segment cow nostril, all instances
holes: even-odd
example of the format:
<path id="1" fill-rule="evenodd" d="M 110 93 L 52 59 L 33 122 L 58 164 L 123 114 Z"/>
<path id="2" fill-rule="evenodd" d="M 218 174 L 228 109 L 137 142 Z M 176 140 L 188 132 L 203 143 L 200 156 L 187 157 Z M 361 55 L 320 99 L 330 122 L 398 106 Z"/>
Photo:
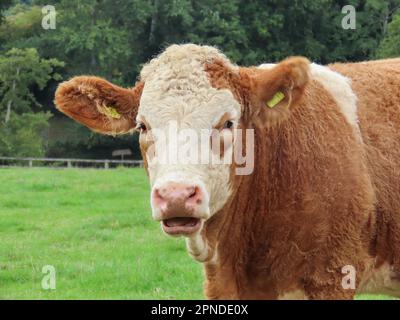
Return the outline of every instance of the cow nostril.
<path id="1" fill-rule="evenodd" d="M 202 202 L 202 194 L 200 188 L 196 186 L 194 186 L 189 195 L 187 199 L 187 203 L 191 205 L 200 205 Z"/>
<path id="2" fill-rule="evenodd" d="M 157 201 L 164 201 L 164 197 L 162 195 L 162 188 L 161 190 L 157 189 L 155 189 L 154 192 L 154 199 Z"/>
<path id="3" fill-rule="evenodd" d="M 192 198 L 196 196 L 198 189 L 197 191 L 197 187 L 192 187 L 190 191 L 189 190 L 189 194 L 188 198 Z"/>

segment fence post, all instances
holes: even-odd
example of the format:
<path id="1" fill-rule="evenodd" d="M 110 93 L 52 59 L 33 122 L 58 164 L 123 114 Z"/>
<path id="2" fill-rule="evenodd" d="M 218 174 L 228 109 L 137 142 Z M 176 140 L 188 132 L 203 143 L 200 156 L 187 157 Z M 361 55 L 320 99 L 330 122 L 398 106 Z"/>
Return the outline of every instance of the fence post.
<path id="1" fill-rule="evenodd" d="M 68 168 L 72 168 L 72 162 L 71 161 L 67 161 L 67 166 Z"/>
<path id="2" fill-rule="evenodd" d="M 29 167 L 31 168 L 33 165 L 33 161 L 31 160 L 29 160 Z"/>
<path id="3" fill-rule="evenodd" d="M 109 162 L 107 161 L 105 161 L 104 166 L 105 169 L 109 169 Z"/>

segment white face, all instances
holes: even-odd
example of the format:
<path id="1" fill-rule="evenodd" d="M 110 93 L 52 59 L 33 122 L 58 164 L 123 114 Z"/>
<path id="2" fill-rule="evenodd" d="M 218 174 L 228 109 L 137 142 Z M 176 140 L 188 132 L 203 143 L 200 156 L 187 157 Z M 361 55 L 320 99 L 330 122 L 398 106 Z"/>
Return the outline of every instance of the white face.
<path id="1" fill-rule="evenodd" d="M 170 235 L 191 235 L 200 231 L 204 221 L 223 207 L 230 195 L 230 164 L 215 163 L 218 161 L 201 161 L 205 151 L 212 158 L 221 157 L 210 150 L 210 130 L 214 129 L 224 139 L 230 139 L 240 119 L 240 105 L 229 90 L 218 90 L 212 87 L 200 56 L 189 50 L 181 50 L 185 55 L 179 56 L 172 46 L 158 58 L 150 62 L 142 71 L 142 78 L 145 82 L 137 117 L 138 124 L 142 127 L 140 141 L 142 147 L 151 145 L 145 155 L 148 165 L 148 171 L 152 188 L 151 199 L 153 218 L 162 222 L 163 230 Z M 199 157 L 193 160 L 193 154 L 185 161 L 179 156 L 175 157 L 173 151 L 182 147 L 182 137 L 186 138 L 183 144 L 189 144 L 199 151 Z M 152 156 L 155 150 L 157 157 Z M 172 61 L 169 54 L 174 57 Z"/>

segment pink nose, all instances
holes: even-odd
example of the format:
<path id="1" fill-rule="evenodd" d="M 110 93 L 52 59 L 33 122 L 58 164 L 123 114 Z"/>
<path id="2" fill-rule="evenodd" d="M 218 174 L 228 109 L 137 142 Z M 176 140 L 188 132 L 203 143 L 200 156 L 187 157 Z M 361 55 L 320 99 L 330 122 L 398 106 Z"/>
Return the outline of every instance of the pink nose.
<path id="1" fill-rule="evenodd" d="M 169 182 L 162 186 L 153 190 L 153 203 L 160 211 L 163 219 L 167 219 L 171 217 L 186 217 L 191 216 L 202 202 L 202 193 L 199 187 L 195 185 L 191 185 L 173 182 Z"/>

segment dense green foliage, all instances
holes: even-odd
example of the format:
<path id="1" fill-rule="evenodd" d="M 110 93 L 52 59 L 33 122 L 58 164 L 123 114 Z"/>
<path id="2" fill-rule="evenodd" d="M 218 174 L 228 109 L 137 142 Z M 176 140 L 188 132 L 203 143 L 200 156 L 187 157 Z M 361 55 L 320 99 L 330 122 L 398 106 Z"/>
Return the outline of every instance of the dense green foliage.
<path id="1" fill-rule="evenodd" d="M 387 34 L 381 43 L 378 52 L 378 57 L 386 58 L 387 57 L 400 57 L 400 13 L 394 17 L 393 21 L 389 24 Z"/>
<path id="2" fill-rule="evenodd" d="M 0 25 L 0 59 L 6 59 L 16 48 L 21 49 L 35 48 L 42 60 L 55 62 L 58 68 L 63 61 L 66 66 L 57 70 L 64 79 L 80 74 L 95 74 L 121 85 L 132 86 L 142 65 L 169 44 L 174 43 L 192 42 L 217 46 L 236 63 L 248 65 L 277 61 L 291 55 L 303 55 L 318 63 L 327 63 L 335 61 L 353 61 L 396 56 L 400 56 L 400 0 L 293 0 L 289 1 L 273 0 L 226 0 L 222 1 L 200 0 L 58 0 L 51 1 L 56 10 L 56 29 L 42 29 L 42 7 L 48 4 L 48 0 L 2 1 L 0 12 L 5 16 Z M 54 76 L 43 85 L 28 86 L 31 99 L 20 104 L 21 108 L 29 108 L 36 113 L 35 100 L 56 116 L 50 122 L 50 131 L 46 136 L 45 151 L 47 155 L 60 156 L 79 155 L 85 157 L 110 157 L 111 149 L 133 147 L 135 157 L 139 157 L 137 149 L 132 146 L 132 137 L 113 138 L 96 136 L 85 129 L 74 125 L 70 122 L 63 122 L 66 132 L 75 132 L 71 136 L 65 135 L 60 139 L 52 135 L 52 128 L 58 124 L 61 115 L 55 111 L 52 101 L 57 83 Z M 356 29 L 342 29 L 342 19 L 347 15 L 341 9 L 348 4 L 353 5 L 356 10 Z M 4 110 L 0 108 L 0 120 L 5 117 Z M 4 99 L 4 93 L 0 93 L 0 101 Z"/>
<path id="3" fill-rule="evenodd" d="M 203 299 L 203 277 L 201 264 L 194 261 L 187 253 L 183 239 L 168 237 L 162 233 L 158 223 L 152 220 L 148 198 L 150 192 L 146 175 L 143 169 L 94 170 L 72 169 L 18 169 L 0 169 L 0 175 L 7 183 L 0 184 L 1 239 L 0 246 L 0 299 Z M 40 286 L 44 275 L 41 268 L 47 265 L 54 266 L 56 273 L 56 290 L 45 290 Z M 361 299 L 390 299 L 384 296 L 360 296 Z"/>
<path id="4" fill-rule="evenodd" d="M 0 123 L 0 154 L 8 156 L 44 156 L 44 151 L 41 134 L 43 133 L 43 129 L 47 127 L 47 121 L 50 117 L 50 113 L 37 112 L 33 114 L 32 109 L 41 107 L 31 90 L 35 86 L 40 90 L 44 88 L 50 79 L 59 80 L 61 76 L 54 72 L 54 68 L 60 67 L 64 64 L 55 59 L 41 59 L 35 48 L 23 49 L 12 48 L 0 57 L 0 114 L 3 119 Z"/>

